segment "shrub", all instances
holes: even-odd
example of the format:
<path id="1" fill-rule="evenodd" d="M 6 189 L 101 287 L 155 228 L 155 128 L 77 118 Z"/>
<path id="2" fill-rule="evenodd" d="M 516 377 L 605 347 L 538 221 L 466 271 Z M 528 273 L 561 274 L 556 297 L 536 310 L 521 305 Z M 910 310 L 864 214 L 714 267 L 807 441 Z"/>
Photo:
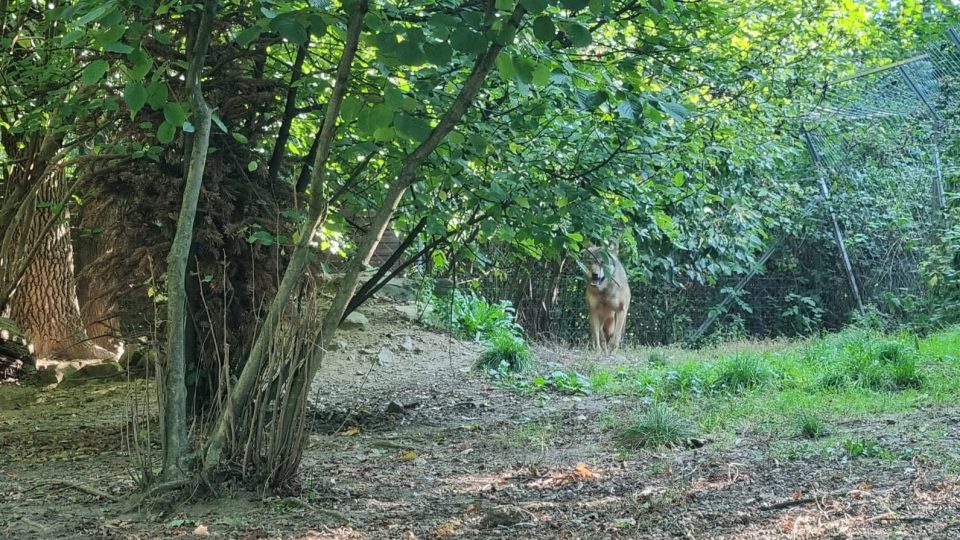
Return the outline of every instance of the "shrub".
<path id="1" fill-rule="evenodd" d="M 632 448 L 655 448 L 665 446 L 672 447 L 682 445 L 692 437 L 694 432 L 691 424 L 676 411 L 662 403 L 653 403 L 647 410 L 635 416 L 619 436 L 622 442 Z"/>
<path id="2" fill-rule="evenodd" d="M 532 355 L 526 342 L 519 336 L 506 329 L 501 328 L 492 332 L 486 340 L 487 347 L 474 363 L 475 368 L 487 371 L 504 372 L 519 372 L 528 369 L 532 364 Z"/>

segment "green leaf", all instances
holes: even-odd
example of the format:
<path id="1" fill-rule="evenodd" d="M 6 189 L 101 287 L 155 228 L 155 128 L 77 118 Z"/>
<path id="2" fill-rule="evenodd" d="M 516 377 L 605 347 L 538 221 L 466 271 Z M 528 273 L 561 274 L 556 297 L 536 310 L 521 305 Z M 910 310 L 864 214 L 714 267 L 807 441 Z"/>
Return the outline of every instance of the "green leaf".
<path id="1" fill-rule="evenodd" d="M 290 42 L 296 45 L 301 45 L 307 41 L 309 36 L 306 30 L 295 17 L 285 15 L 274 18 L 270 23 L 270 27 Z"/>
<path id="2" fill-rule="evenodd" d="M 566 8 L 572 11 L 578 11 L 584 9 L 589 4 L 589 0 L 560 0 L 561 5 Z"/>
<path id="3" fill-rule="evenodd" d="M 168 96 L 168 90 L 165 84 L 159 81 L 154 81 L 147 87 L 148 93 L 147 103 L 155 110 L 163 108 Z"/>
<path id="4" fill-rule="evenodd" d="M 186 120 L 187 115 L 182 104 L 178 102 L 168 102 L 163 105 L 163 112 L 165 121 L 175 126 L 180 125 Z"/>
<path id="5" fill-rule="evenodd" d="M 224 133 L 228 133 L 229 131 L 223 122 L 217 114 L 213 113 L 211 117 L 213 123 L 217 125 L 220 130 Z"/>
<path id="6" fill-rule="evenodd" d="M 360 109 L 362 104 L 358 98 L 354 96 L 347 96 L 342 103 L 340 111 L 340 117 L 343 122 L 350 122 L 356 118 L 356 116 Z"/>
<path id="7" fill-rule="evenodd" d="M 232 132 L 231 135 L 236 141 L 242 144 L 245 144 L 249 142 L 249 139 L 244 135 L 238 132 Z"/>
<path id="8" fill-rule="evenodd" d="M 682 104 L 674 102 L 661 102 L 662 105 L 665 111 L 679 124 L 683 124 L 685 120 L 692 112 Z"/>
<path id="9" fill-rule="evenodd" d="M 82 26 L 94 21 L 104 16 L 109 10 L 113 8 L 113 2 L 107 2 L 92 10 L 77 20 L 75 24 L 78 26 Z"/>
<path id="10" fill-rule="evenodd" d="M 592 41 L 590 31 L 585 27 L 576 22 L 568 24 L 566 32 L 571 42 L 574 47 L 584 47 L 590 45 Z"/>
<path id="11" fill-rule="evenodd" d="M 476 54 L 485 50 L 488 41 L 480 34 L 468 28 L 461 27 L 453 32 L 450 37 L 450 43 L 455 50 L 466 53 Z"/>
<path id="12" fill-rule="evenodd" d="M 132 81 L 126 84 L 124 88 L 124 99 L 133 119 L 146 103 L 147 97 L 147 90 L 141 83 Z"/>
<path id="13" fill-rule="evenodd" d="M 108 62 L 105 60 L 95 60 L 86 66 L 81 74 L 80 81 L 82 84 L 89 85 L 95 84 L 101 80 L 105 74 L 109 66 Z"/>
<path id="14" fill-rule="evenodd" d="M 556 29 L 552 19 L 548 16 L 540 16 L 535 19 L 533 23 L 533 32 L 537 39 L 546 42 L 552 41 L 556 35 Z"/>
<path id="15" fill-rule="evenodd" d="M 422 64 L 426 61 L 426 57 L 422 48 L 421 43 L 410 40 L 404 40 L 398 44 L 395 50 L 393 51 L 397 58 L 402 64 L 410 66 L 417 66 Z"/>
<path id="16" fill-rule="evenodd" d="M 548 5 L 548 0 L 521 0 L 521 4 L 525 7 L 527 11 L 534 15 L 536 15 L 544 11 Z"/>
<path id="17" fill-rule="evenodd" d="M 171 142 L 174 138 L 176 130 L 175 126 L 167 122 L 163 122 L 157 129 L 156 135 L 160 143 L 165 145 Z"/>
<path id="18" fill-rule="evenodd" d="M 442 42 L 440 43 L 425 43 L 423 46 L 423 50 L 428 61 L 437 66 L 444 66 L 448 64 L 452 58 L 453 49 L 448 43 Z"/>
<path id="19" fill-rule="evenodd" d="M 132 68 L 129 73 L 130 77 L 135 80 L 142 80 L 150 70 L 153 64 L 153 58 L 140 48 L 132 50 L 128 55 L 128 59 L 132 64 Z"/>
<path id="20" fill-rule="evenodd" d="M 536 65 L 534 61 L 528 58 L 519 56 L 513 58 L 513 62 L 518 79 L 525 84 L 530 84 L 533 79 L 533 70 L 535 69 Z"/>
<path id="21" fill-rule="evenodd" d="M 609 5 L 609 0 L 589 0 L 589 8 L 590 12 L 594 15 L 599 15 L 606 11 Z"/>
<path id="22" fill-rule="evenodd" d="M 462 145 L 467 139 L 460 133 L 456 131 L 449 132 L 448 139 L 452 144 Z"/>
<path id="23" fill-rule="evenodd" d="M 402 107 L 403 99 L 403 94 L 397 87 L 392 84 L 388 83 L 384 90 L 384 103 L 396 111 Z"/>
<path id="24" fill-rule="evenodd" d="M 244 48 L 259 38 L 263 30 L 260 26 L 252 26 L 252 27 L 245 29 L 238 34 L 235 41 Z"/>
<path id="25" fill-rule="evenodd" d="M 80 29 L 76 29 L 67 33 L 62 37 L 61 42 L 61 46 L 65 47 L 73 43 L 77 40 L 84 35 L 84 30 Z"/>
<path id="26" fill-rule="evenodd" d="M 684 171 L 677 171 L 672 178 L 672 184 L 677 187 L 683 186 L 685 182 L 685 175 Z"/>
<path id="27" fill-rule="evenodd" d="M 377 127 L 390 127 L 393 121 L 394 111 L 393 109 L 386 105 L 381 103 L 374 106 L 370 116 L 370 120 L 375 130 Z"/>
<path id="28" fill-rule="evenodd" d="M 532 81 L 534 85 L 540 86 L 544 86 L 549 83 L 550 78 L 552 73 L 550 68 L 544 64 L 539 64 L 533 73 L 533 77 Z"/>
<path id="29" fill-rule="evenodd" d="M 255 160 L 251 160 L 247 165 L 247 169 L 249 172 L 253 172 L 257 170 L 258 168 L 258 162 Z"/>
<path id="30" fill-rule="evenodd" d="M 403 113 L 399 113 L 395 120 L 395 125 L 398 132 L 407 138 L 415 142 L 421 142 L 428 137 L 432 129 L 428 123 L 422 119 Z"/>
<path id="31" fill-rule="evenodd" d="M 496 9 L 502 11 L 512 11 L 514 7 L 514 0 L 496 0 L 495 5 Z"/>
<path id="32" fill-rule="evenodd" d="M 623 100 L 617 107 L 617 111 L 619 115 L 627 119 L 634 120 L 636 117 L 632 104 L 627 100 Z"/>
<path id="33" fill-rule="evenodd" d="M 509 81 L 515 78 L 517 73 L 511 56 L 505 52 L 500 52 L 495 61 L 499 73 L 504 80 Z"/>
<path id="34" fill-rule="evenodd" d="M 132 46 L 119 42 L 114 42 L 106 45 L 103 49 L 107 52 L 110 52 L 122 54 L 128 54 L 134 50 Z"/>

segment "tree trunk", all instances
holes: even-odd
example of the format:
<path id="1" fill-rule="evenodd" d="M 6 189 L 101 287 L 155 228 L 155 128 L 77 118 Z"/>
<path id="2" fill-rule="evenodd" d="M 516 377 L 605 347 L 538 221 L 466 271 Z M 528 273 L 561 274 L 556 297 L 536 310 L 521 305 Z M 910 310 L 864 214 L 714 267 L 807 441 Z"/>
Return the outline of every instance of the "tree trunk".
<path id="1" fill-rule="evenodd" d="M 166 481 L 178 481 L 185 477 L 184 459 L 188 448 L 186 424 L 186 313 L 187 307 L 186 280 L 188 260 L 193 238 L 193 229 L 209 144 L 212 112 L 204 100 L 200 80 L 218 4 L 217 0 L 206 0 L 194 46 L 190 52 L 186 85 L 191 105 L 192 120 L 196 130 L 192 143 L 184 185 L 183 200 L 178 219 L 176 232 L 167 260 L 168 319 L 167 323 L 166 352 L 168 359 L 164 376 L 164 395 L 163 418 L 164 435 L 162 479 Z"/>
<path id="2" fill-rule="evenodd" d="M 5 265 L 11 268 L 18 266 L 34 244 L 39 243 L 35 256 L 10 297 L 8 308 L 10 318 L 16 321 L 34 347 L 37 356 L 59 359 L 77 359 L 108 358 L 114 356 L 90 342 L 81 318 L 74 273 L 73 248 L 70 240 L 69 213 L 67 208 L 56 208 L 66 189 L 63 172 L 58 171 L 42 180 L 38 190 L 23 205 L 16 229 L 9 238 L 13 245 L 4 246 Z M 45 235 L 45 226 L 52 217 L 57 220 Z"/>

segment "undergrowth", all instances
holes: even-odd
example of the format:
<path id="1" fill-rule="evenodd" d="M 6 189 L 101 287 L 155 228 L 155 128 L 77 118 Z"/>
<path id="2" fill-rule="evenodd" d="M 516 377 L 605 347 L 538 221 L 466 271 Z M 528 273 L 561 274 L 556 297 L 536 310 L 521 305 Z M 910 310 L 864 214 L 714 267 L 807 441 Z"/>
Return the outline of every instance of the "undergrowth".
<path id="1" fill-rule="evenodd" d="M 828 438 L 834 431 L 833 426 L 855 417 L 870 420 L 880 415 L 916 410 L 924 405 L 956 401 L 960 394 L 960 327 L 920 339 L 910 334 L 886 335 L 871 329 L 856 328 L 795 344 L 716 354 L 712 358 L 665 362 L 660 354 L 645 366 L 594 365 L 586 376 L 578 375 L 568 385 L 570 370 L 501 379 L 502 384 L 524 391 L 592 393 L 630 398 L 641 404 L 657 404 L 688 420 L 695 431 L 714 434 L 716 440 L 731 442 L 744 433 L 758 433 L 799 440 Z M 641 431 L 655 431 L 652 426 L 662 426 L 668 417 L 665 409 L 649 407 L 631 418 L 619 418 L 619 426 L 610 426 L 615 432 L 635 434 L 628 446 L 635 446 Z M 873 457 L 876 453 L 868 443 L 862 452 L 855 441 L 841 452 L 849 457 Z"/>

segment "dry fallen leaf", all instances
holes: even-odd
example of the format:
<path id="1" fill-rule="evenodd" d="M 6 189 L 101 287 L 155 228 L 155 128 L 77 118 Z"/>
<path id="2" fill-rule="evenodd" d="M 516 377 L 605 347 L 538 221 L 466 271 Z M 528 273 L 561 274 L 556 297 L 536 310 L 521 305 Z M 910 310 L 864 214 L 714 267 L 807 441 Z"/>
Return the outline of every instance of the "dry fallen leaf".
<path id="1" fill-rule="evenodd" d="M 354 426 L 347 429 L 347 430 L 340 433 L 341 436 L 352 436 L 356 435 L 360 433 L 360 428 L 356 426 Z"/>
<path id="2" fill-rule="evenodd" d="M 200 524 L 202 525 L 199 525 L 194 529 L 193 534 L 197 536 L 207 536 L 210 534 L 207 526 Z"/>
<path id="3" fill-rule="evenodd" d="M 413 460 L 417 457 L 417 453 L 414 451 L 408 451 L 407 453 L 403 454 L 400 458 L 401 461 L 411 461 Z"/>
<path id="4" fill-rule="evenodd" d="M 585 464 L 579 463 L 575 468 L 576 473 L 583 478 L 591 478 L 597 475 L 589 469 Z"/>

